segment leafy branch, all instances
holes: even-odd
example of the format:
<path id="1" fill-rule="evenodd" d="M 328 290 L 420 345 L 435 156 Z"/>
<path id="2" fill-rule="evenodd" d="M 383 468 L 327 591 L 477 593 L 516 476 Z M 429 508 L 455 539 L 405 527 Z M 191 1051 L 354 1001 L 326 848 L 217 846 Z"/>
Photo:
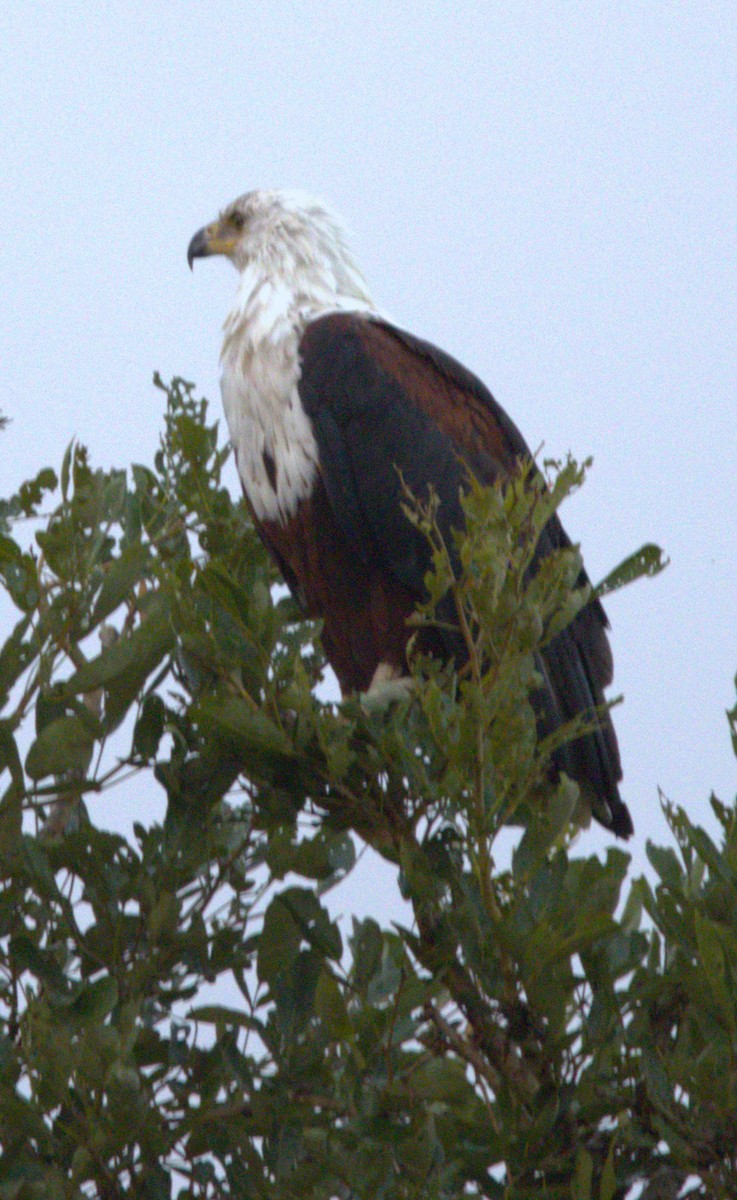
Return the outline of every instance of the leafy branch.
<path id="1" fill-rule="evenodd" d="M 614 847 L 602 858 L 574 854 L 575 784 L 550 781 L 549 757 L 575 727 L 539 741 L 532 704 L 539 651 L 589 601 L 576 548 L 563 546 L 534 574 L 529 569 L 542 528 L 584 476 L 572 461 L 553 468 L 545 485 L 529 469 L 495 490 L 468 485 L 466 538 L 444 541 L 433 505 L 406 504 L 431 549 L 427 599 L 415 626 L 463 639 L 469 664 L 461 671 L 415 652 L 412 693 L 390 709 L 320 703 L 314 693 L 325 666 L 316 630 L 274 586 L 277 580 L 244 509 L 221 483 L 228 451 L 189 384 L 156 381 L 167 401 L 162 440 L 151 465 L 106 472 L 93 469 L 82 446 L 69 447 L 58 475 L 47 468 L 0 505 L 0 578 L 17 616 L 0 652 L 0 1197 L 385 1197 L 623 1198 L 638 1184 L 646 1197 L 675 1196 L 690 1175 L 697 1196 L 732 1196 L 736 1190 L 737 821 L 734 808 L 713 800 L 720 844 L 665 801 L 673 845 L 647 848 L 656 881 L 628 880 L 628 856 Z M 392 865 L 411 914 L 405 925 L 339 921 L 340 885 L 357 862 L 357 836 Z M 659 568 L 662 556 L 645 547 L 607 577 L 598 594 Z M 509 854 L 500 849 L 500 832 L 514 823 Z"/>

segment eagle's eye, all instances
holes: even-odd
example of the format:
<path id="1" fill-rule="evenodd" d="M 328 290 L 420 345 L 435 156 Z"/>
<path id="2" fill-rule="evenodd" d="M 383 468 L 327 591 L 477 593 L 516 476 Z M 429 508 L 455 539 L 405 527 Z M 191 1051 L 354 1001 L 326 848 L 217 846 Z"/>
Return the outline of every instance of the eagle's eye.
<path id="1" fill-rule="evenodd" d="M 245 222 L 245 218 L 242 212 L 238 211 L 234 211 L 230 216 L 230 222 L 237 231 L 241 231 L 243 229 Z"/>

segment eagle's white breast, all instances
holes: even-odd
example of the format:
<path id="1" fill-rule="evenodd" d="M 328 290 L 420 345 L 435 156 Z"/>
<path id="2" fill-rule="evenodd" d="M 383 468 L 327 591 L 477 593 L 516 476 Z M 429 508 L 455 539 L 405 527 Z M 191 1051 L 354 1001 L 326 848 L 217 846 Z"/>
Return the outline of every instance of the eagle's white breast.
<path id="1" fill-rule="evenodd" d="M 287 521 L 313 490 L 318 472 L 318 449 L 311 422 L 304 409 L 297 389 L 300 377 L 299 342 L 308 322 L 334 311 L 374 312 L 372 304 L 356 284 L 348 293 L 337 284 L 332 272 L 309 270 L 290 259 L 269 265 L 269 269 L 253 264 L 243 269 L 234 305 L 225 321 L 221 379 L 222 398 L 241 482 L 258 520 Z"/>
<path id="2" fill-rule="evenodd" d="M 221 383 L 224 408 L 242 484 L 258 520 L 286 520 L 293 516 L 300 502 L 310 495 L 317 474 L 318 451 L 311 424 L 304 410 L 297 389 L 300 372 L 298 346 L 301 333 L 290 311 L 290 298 L 276 282 L 250 280 L 244 272 L 234 306 L 225 323 Z"/>

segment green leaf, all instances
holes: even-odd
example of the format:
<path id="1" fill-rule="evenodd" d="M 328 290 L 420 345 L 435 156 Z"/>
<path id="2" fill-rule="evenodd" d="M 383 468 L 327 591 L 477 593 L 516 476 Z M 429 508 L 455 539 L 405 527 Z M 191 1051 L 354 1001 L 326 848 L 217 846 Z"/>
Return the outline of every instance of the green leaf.
<path id="1" fill-rule="evenodd" d="M 71 1000 L 60 1005 L 66 1017 L 82 1024 L 98 1023 L 109 1014 L 118 1001 L 118 987 L 116 981 L 110 975 L 106 975 L 92 982 L 85 983 Z"/>
<path id="2" fill-rule="evenodd" d="M 22 557 L 22 551 L 16 542 L 10 537 L 0 532 L 0 566 L 10 563 L 17 563 Z"/>
<path id="3" fill-rule="evenodd" d="M 147 761 L 153 759 L 157 752 L 164 732 L 166 715 L 166 709 L 163 701 L 159 695 L 154 692 L 145 697 L 137 720 L 134 728 L 133 741 L 133 751 L 135 755 Z"/>
<path id="4" fill-rule="evenodd" d="M 68 444 L 65 450 L 62 462 L 61 473 L 61 491 L 63 500 L 67 502 L 68 496 L 70 479 L 72 455 L 75 448 L 75 443 L 73 438 Z"/>
<path id="5" fill-rule="evenodd" d="M 353 930 L 350 942 L 353 958 L 352 976 L 358 989 L 363 992 L 380 969 L 381 965 L 384 943 L 380 927 L 374 919 L 369 917 L 360 922 L 353 918 Z"/>
<path id="6" fill-rule="evenodd" d="M 646 845 L 647 856 L 663 883 L 674 889 L 680 889 L 683 884 L 684 875 L 677 856 L 671 847 L 659 847 L 648 841 Z"/>
<path id="7" fill-rule="evenodd" d="M 737 704 L 727 711 L 727 715 L 732 743 L 733 751 L 737 756 Z M 737 688 L 737 675 L 735 678 L 735 685 Z"/>
<path id="8" fill-rule="evenodd" d="M 58 961 L 57 955 L 51 951 L 40 948 L 30 936 L 23 934 L 10 938 L 10 953 L 16 969 L 26 970 L 53 990 L 63 990 L 66 986 L 66 979 Z"/>
<path id="9" fill-rule="evenodd" d="M 67 715 L 56 719 L 47 724 L 31 746 L 27 754 L 25 768 L 30 778 L 36 781 L 51 775 L 60 776 L 72 771 L 85 774 L 90 761 L 94 738 L 85 724 L 79 717 Z"/>
<path id="10" fill-rule="evenodd" d="M 26 553 L 8 553 L 4 557 L 0 556 L 0 574 L 4 580 L 7 590 L 14 604 L 22 613 L 31 613 L 38 605 L 40 594 L 40 586 L 37 563 L 31 555 Z M 1 538 L 7 550 L 7 545 L 16 546 L 9 539 Z"/>
<path id="11" fill-rule="evenodd" d="M 272 983 L 280 973 L 288 969 L 297 954 L 301 940 L 301 933 L 291 914 L 283 903 L 281 895 L 277 895 L 271 902 L 265 914 L 262 931 L 259 941 L 257 960 L 257 973 L 261 982 Z"/>
<path id="12" fill-rule="evenodd" d="M 199 579 L 205 591 L 214 599 L 241 625 L 248 626 L 250 605 L 249 597 L 244 588 L 233 578 L 231 573 L 221 564 L 208 562 L 200 572 Z"/>
<path id="13" fill-rule="evenodd" d="M 176 896 L 170 892 L 164 890 L 158 897 L 150 912 L 148 920 L 148 936 L 153 944 L 162 943 L 166 944 L 176 937 L 180 907 Z"/>
<path id="14" fill-rule="evenodd" d="M 257 961 L 259 978 L 266 982 L 272 982 L 288 969 L 296 957 L 301 945 L 305 943 L 315 948 L 321 954 L 337 961 L 343 950 L 338 926 L 333 923 L 313 892 L 302 888 L 290 887 L 275 896 L 265 914 Z"/>
<path id="15" fill-rule="evenodd" d="M 713 878 L 720 878 L 737 892 L 737 877 L 725 857 L 720 853 L 712 840 L 703 828 L 693 825 L 685 818 L 690 842 L 702 861 L 708 866 Z"/>
<path id="16" fill-rule="evenodd" d="M 31 639 L 26 639 L 31 627 L 32 616 L 29 614 L 22 617 L 0 649 L 0 708 L 3 707 L 12 688 L 38 653 Z"/>
<path id="17" fill-rule="evenodd" d="M 22 834 L 24 788 L 12 782 L 0 798 L 0 858 L 16 846 Z"/>
<path id="18" fill-rule="evenodd" d="M 22 831 L 23 803 L 25 784 L 22 766 L 14 735 L 13 723 L 9 720 L 0 719 L 0 776 L 6 768 L 10 773 L 11 782 L 0 799 L 0 856 L 18 843 Z"/>
<path id="19" fill-rule="evenodd" d="M 177 441 L 189 463 L 193 464 L 206 461 L 209 455 L 211 444 L 208 430 L 200 423 L 191 418 L 188 414 L 182 414 L 178 419 L 176 426 Z"/>
<path id="20" fill-rule="evenodd" d="M 275 1000 L 279 1024 L 283 1034 L 291 1041 L 313 1016 L 317 986 L 323 966 L 321 954 L 313 949 L 300 949 L 291 962 L 288 970 L 280 971 L 271 985 L 271 992 Z"/>
<path id="21" fill-rule="evenodd" d="M 599 1193 L 599 1200 L 613 1200 L 617 1189 L 617 1183 L 614 1165 L 614 1154 L 616 1142 L 616 1138 L 613 1136 L 610 1143 L 601 1177 Z"/>
<path id="22" fill-rule="evenodd" d="M 718 926 L 700 913 L 697 908 L 694 912 L 694 919 L 699 956 L 706 979 L 716 1002 L 732 1027 L 735 1021 L 735 1008 L 727 986 L 725 956 L 719 935 Z"/>
<path id="23" fill-rule="evenodd" d="M 140 625 L 127 636 L 121 638 L 105 648 L 99 656 L 85 664 L 72 676 L 64 686 L 65 693 L 71 695 L 89 692 L 101 686 L 106 687 L 132 670 L 140 670 L 144 679 L 158 663 L 165 652 L 173 646 L 174 638 L 168 606 L 162 596 L 157 596 L 144 615 Z"/>
<path id="24" fill-rule="evenodd" d="M 105 724 L 106 730 L 112 730 L 121 722 L 131 704 L 139 694 L 149 676 L 160 664 L 165 655 L 171 651 L 176 641 L 169 607 L 162 595 L 156 595 L 146 611 L 141 623 L 134 631 L 105 648 L 98 657 L 82 666 L 64 686 L 64 694 L 71 695 L 89 692 L 101 686 L 106 687 Z"/>
<path id="25" fill-rule="evenodd" d="M 469 1082 L 463 1065 L 457 1060 L 450 1058 L 434 1058 L 418 1066 L 413 1073 L 412 1082 L 413 1090 L 419 1095 L 431 1102 L 441 1102 L 458 1107 L 469 1097 Z"/>
<path id="26" fill-rule="evenodd" d="M 91 629 L 104 620 L 129 596 L 134 586 L 142 577 L 151 558 L 151 552 L 148 545 L 138 542 L 134 542 L 122 550 L 118 558 L 114 559 L 107 568 L 102 585 L 89 620 L 88 628 Z"/>
<path id="27" fill-rule="evenodd" d="M 346 1005 L 345 995 L 332 974 L 324 968 L 320 973 L 317 984 L 315 996 L 315 1011 L 323 1022 L 330 1037 L 337 1042 L 352 1040 L 353 1030 Z"/>
<path id="28" fill-rule="evenodd" d="M 594 590 L 596 596 L 600 598 L 631 583 L 638 579 L 657 575 L 668 565 L 669 561 L 664 555 L 662 549 L 654 544 L 648 543 L 626 558 L 601 581 Z"/>
<path id="29" fill-rule="evenodd" d="M 214 732 L 232 748 L 245 755 L 259 752 L 264 755 L 292 759 L 294 755 L 291 743 L 287 736 L 261 709 L 239 697 L 233 696 L 222 699 L 207 699 L 196 707 L 197 716 L 204 728 Z"/>
<path id="30" fill-rule="evenodd" d="M 35 516 L 46 492 L 53 491 L 57 485 L 57 479 L 54 471 L 50 468 L 42 468 L 34 479 L 24 482 L 21 486 L 16 497 L 10 502 L 12 511 L 16 514 L 21 513 L 26 517 Z"/>
<path id="31" fill-rule="evenodd" d="M 352 838 L 346 834 L 337 834 L 325 827 L 319 829 L 314 837 L 295 842 L 292 827 L 280 827 L 269 839 L 266 861 L 274 877 L 281 879 L 290 871 L 308 878 L 321 881 L 320 894 L 332 886 L 352 868 L 355 862 L 355 849 Z"/>
<path id="32" fill-rule="evenodd" d="M 669 1109 L 672 1097 L 672 1089 L 668 1076 L 658 1055 L 647 1041 L 642 1047 L 642 1073 L 650 1094 L 655 1103 L 665 1111 Z"/>
<path id="33" fill-rule="evenodd" d="M 342 941 L 337 924 L 332 922 L 326 909 L 322 906 L 314 893 L 307 889 L 292 887 L 281 893 L 281 901 L 291 914 L 303 938 L 321 953 L 335 961 L 339 961 L 342 953 Z"/>
<path id="34" fill-rule="evenodd" d="M 17 787 L 22 790 L 24 786 L 24 780 L 22 767 L 14 735 L 14 724 L 9 720 L 0 718 L 0 775 L 4 769 L 8 769 L 13 783 Z"/>
<path id="35" fill-rule="evenodd" d="M 571 1183 L 571 1200 L 591 1200 L 593 1172 L 593 1159 L 587 1150 L 581 1147 L 576 1156 L 574 1177 Z"/>

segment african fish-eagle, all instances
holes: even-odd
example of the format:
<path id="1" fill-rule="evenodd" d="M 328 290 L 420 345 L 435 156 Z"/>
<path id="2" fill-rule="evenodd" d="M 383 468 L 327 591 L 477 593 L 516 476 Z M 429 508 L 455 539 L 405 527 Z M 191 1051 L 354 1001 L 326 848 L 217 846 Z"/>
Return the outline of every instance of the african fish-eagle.
<path id="1" fill-rule="evenodd" d="M 460 495 L 469 470 L 484 484 L 509 476 L 530 452 L 518 429 L 481 382 L 448 354 L 386 321 L 373 304 L 339 222 L 321 203 L 299 192 L 255 190 L 237 199 L 191 239 L 187 259 L 219 254 L 229 257 L 241 275 L 235 299 L 224 325 L 221 390 L 240 479 L 258 531 L 307 614 L 323 619 L 323 644 L 343 693 L 369 690 L 374 683 L 405 674 L 410 615 L 424 596 L 430 549 L 403 511 L 402 480 L 415 496 L 424 496 L 430 486 L 439 498 L 439 523 L 445 533 L 464 527 Z M 583 713 L 596 727 L 556 751 L 555 766 L 575 780 L 597 820 L 621 837 L 632 833 L 631 817 L 618 792 L 621 769 L 616 735 L 602 695 L 613 674 L 604 608 L 593 598 L 539 656 L 543 680 L 538 720 L 547 733 Z M 537 547 L 537 558 L 570 543 L 556 515 L 549 520 Z"/>

